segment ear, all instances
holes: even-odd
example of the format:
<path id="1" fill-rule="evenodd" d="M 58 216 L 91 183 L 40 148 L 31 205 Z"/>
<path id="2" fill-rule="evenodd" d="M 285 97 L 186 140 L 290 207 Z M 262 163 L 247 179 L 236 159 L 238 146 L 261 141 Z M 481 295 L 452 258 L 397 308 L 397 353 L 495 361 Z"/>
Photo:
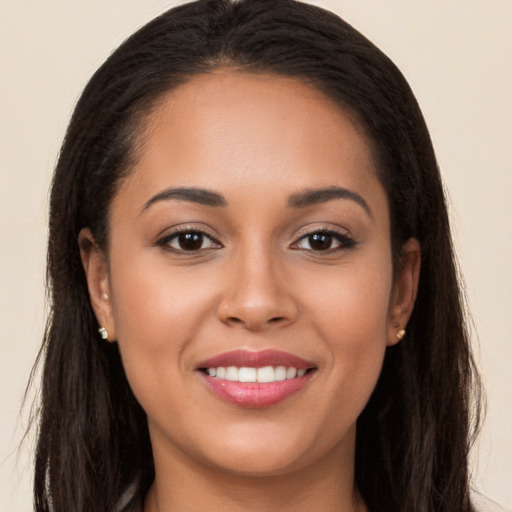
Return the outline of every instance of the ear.
<path id="1" fill-rule="evenodd" d="M 115 341 L 116 337 L 111 298 L 108 268 L 107 260 L 103 252 L 99 249 L 89 228 L 85 228 L 80 231 L 78 239 L 82 263 L 84 268 L 91 302 L 96 318 L 100 327 L 104 327 L 108 333 L 107 341 Z"/>
<path id="2" fill-rule="evenodd" d="M 399 342 L 404 335 L 400 332 L 405 330 L 408 322 L 413 310 L 416 298 L 418 287 L 421 263 L 421 252 L 420 245 L 417 239 L 411 238 L 403 245 L 402 250 L 401 260 L 395 276 L 392 289 L 387 328 L 387 345 L 392 346 Z"/>

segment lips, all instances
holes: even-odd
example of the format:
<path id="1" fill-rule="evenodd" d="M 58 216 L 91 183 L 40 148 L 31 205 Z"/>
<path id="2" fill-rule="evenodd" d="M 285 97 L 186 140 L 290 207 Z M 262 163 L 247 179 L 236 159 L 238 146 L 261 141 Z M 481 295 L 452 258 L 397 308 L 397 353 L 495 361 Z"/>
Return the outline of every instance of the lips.
<path id="1" fill-rule="evenodd" d="M 316 369 L 314 364 L 290 353 L 273 350 L 255 351 L 237 350 L 218 355 L 201 362 L 197 369 L 210 391 L 223 400 L 242 407 L 259 408 L 275 405 L 303 389 L 309 382 Z"/>

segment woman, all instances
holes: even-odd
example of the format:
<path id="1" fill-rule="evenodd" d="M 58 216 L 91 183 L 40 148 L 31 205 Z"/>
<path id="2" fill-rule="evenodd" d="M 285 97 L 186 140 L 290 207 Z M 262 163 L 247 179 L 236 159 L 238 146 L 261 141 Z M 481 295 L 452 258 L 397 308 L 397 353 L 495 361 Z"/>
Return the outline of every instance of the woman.
<path id="1" fill-rule="evenodd" d="M 401 73 L 376 47 L 338 17 L 312 6 L 287 0 L 204 1 L 182 5 L 158 17 L 127 40 L 92 77 L 75 109 L 55 172 L 51 198 L 48 270 L 53 308 L 44 342 L 44 371 L 35 481 L 36 510 L 56 510 L 226 510 L 469 511 L 468 451 L 473 434 L 471 393 L 476 379 L 467 339 L 441 182 L 429 136 L 418 105 Z"/>

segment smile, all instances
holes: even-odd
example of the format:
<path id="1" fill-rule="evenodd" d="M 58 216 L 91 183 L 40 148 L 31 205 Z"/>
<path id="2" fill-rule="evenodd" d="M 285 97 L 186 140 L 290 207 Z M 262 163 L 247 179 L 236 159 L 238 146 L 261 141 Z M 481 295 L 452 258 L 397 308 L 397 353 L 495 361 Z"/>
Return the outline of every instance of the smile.
<path id="1" fill-rule="evenodd" d="M 199 364 L 198 370 L 209 390 L 224 401 L 243 407 L 256 408 L 262 408 L 277 404 L 303 389 L 309 382 L 316 369 L 315 365 L 303 359 L 288 353 L 272 350 L 258 352 L 240 350 L 218 355 Z"/>
<path id="2" fill-rule="evenodd" d="M 294 367 L 276 366 L 278 367 L 268 366 L 259 368 L 230 366 L 228 367 L 213 367 L 206 369 L 209 376 L 227 380 L 229 381 L 248 382 L 269 383 L 291 379 L 304 376 L 307 370 L 305 369 L 298 369 Z"/>

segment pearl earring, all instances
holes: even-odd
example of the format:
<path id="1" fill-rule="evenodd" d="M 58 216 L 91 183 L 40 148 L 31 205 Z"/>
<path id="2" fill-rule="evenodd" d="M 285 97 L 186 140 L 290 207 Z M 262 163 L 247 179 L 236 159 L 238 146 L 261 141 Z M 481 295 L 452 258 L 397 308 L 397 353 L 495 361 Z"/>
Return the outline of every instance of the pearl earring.
<path id="1" fill-rule="evenodd" d="M 400 341 L 404 337 L 406 333 L 405 329 L 401 329 L 403 330 L 399 330 L 396 334 L 396 338 Z"/>
<path id="2" fill-rule="evenodd" d="M 98 332 L 103 340 L 108 340 L 108 338 L 109 334 L 107 329 L 103 327 L 100 327 L 98 330 Z"/>

